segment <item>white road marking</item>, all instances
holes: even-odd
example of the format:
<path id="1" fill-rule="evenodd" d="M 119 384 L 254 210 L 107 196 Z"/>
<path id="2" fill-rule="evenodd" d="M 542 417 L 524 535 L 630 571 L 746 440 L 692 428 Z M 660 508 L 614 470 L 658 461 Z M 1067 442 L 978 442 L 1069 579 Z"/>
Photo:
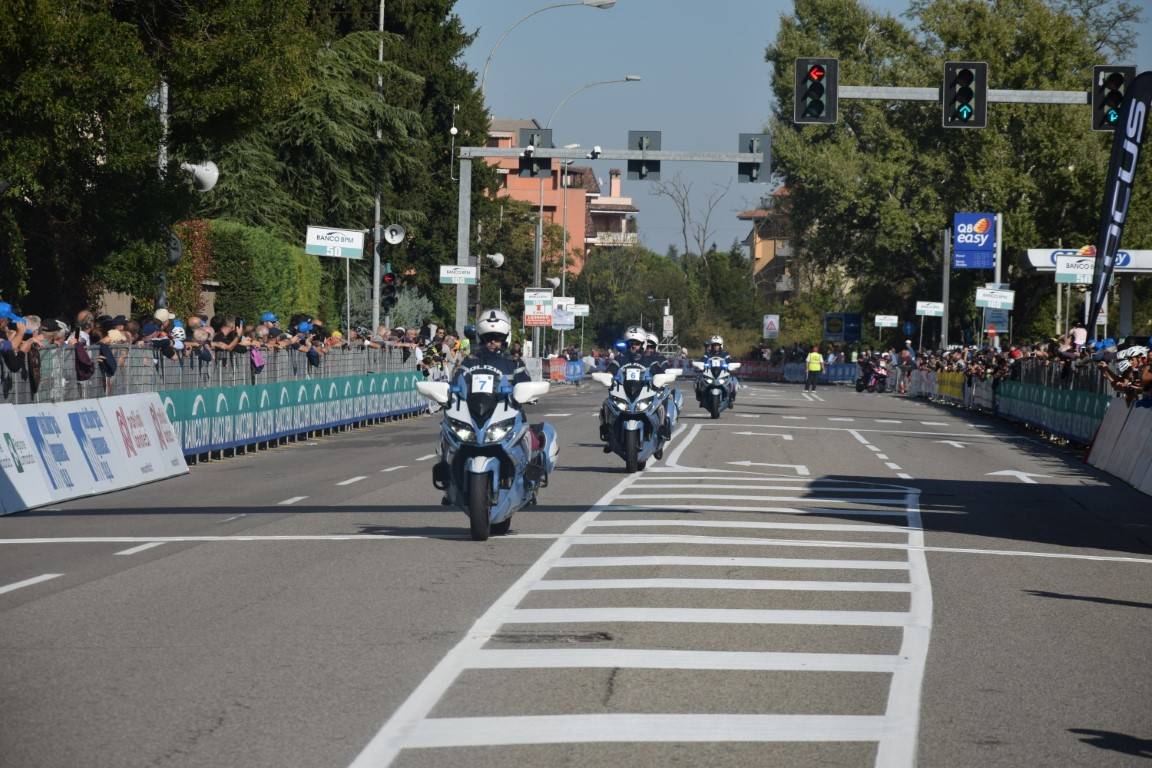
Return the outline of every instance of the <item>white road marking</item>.
<path id="1" fill-rule="evenodd" d="M 891 462 L 886 462 L 886 466 L 890 469 L 899 471 L 903 468 L 901 466 L 895 463 Z"/>
<path id="2" fill-rule="evenodd" d="M 877 423 L 896 424 L 900 424 L 904 422 L 900 420 L 884 419 L 875 419 L 874 421 Z"/>
<path id="3" fill-rule="evenodd" d="M 380 472 L 384 473 L 388 473 L 396 471 L 407 467 L 407 465 L 397 465 L 389 468 L 381 469 Z"/>
<path id="4" fill-rule="evenodd" d="M 731 465 L 746 466 L 759 466 L 777 468 L 789 468 L 794 470 L 798 476 L 810 476 L 810 471 L 806 465 L 779 464 L 755 462 L 748 460 L 727 463 Z"/>
<path id="5" fill-rule="evenodd" d="M 877 453 L 875 457 L 881 460 L 888 460 L 888 456 L 885 454 L 881 453 Z"/>
<path id="6" fill-rule="evenodd" d="M 968 444 L 957 441 L 947 440 L 939 440 L 935 442 L 949 445 L 955 448 L 963 448 Z"/>
<path id="7" fill-rule="evenodd" d="M 700 432 L 702 425 L 697 424 L 692 427 L 688 434 L 676 448 L 666 457 L 665 464 L 666 467 L 677 467 L 679 459 L 683 453 Z"/>
<path id="8" fill-rule="evenodd" d="M 896 475 L 900 478 L 907 480 L 912 480 L 913 478 L 911 475 L 901 472 Z"/>
<path id="9" fill-rule="evenodd" d="M 64 575 L 59 573 L 49 574 L 45 574 L 18 582 L 10 584 L 4 586 L 0 586 L 0 594 L 4 594 L 10 592 L 26 587 L 41 583 Z"/>
<path id="10" fill-rule="evenodd" d="M 161 545 L 166 542 L 152 542 L 144 544 L 114 553 L 116 556 L 129 556 Z"/>
<path id="11" fill-rule="evenodd" d="M 906 527 L 898 526 L 871 524 L 831 524 L 809 523 L 774 523 L 754 521 L 694 520 L 641 518 L 621 520 L 597 520 L 589 523 L 588 528 L 601 527 L 694 527 L 724 529 L 769 530 L 792 530 L 885 533 L 899 532 Z"/>
<path id="12" fill-rule="evenodd" d="M 219 522 L 219 524 L 224 524 L 241 518 L 246 517 L 246 513 L 243 513 L 231 516 Z"/>
<path id="13" fill-rule="evenodd" d="M 802 392 L 802 397 L 803 397 L 805 401 L 809 402 L 813 402 L 813 401 L 807 392 Z"/>
<path id="14" fill-rule="evenodd" d="M 793 436 L 789 434 L 779 433 L 768 433 L 744 431 L 737 431 L 730 433 L 735 435 L 750 436 L 760 436 L 779 437 L 786 441 L 793 441 Z"/>
<path id="15" fill-rule="evenodd" d="M 699 566 L 801 569 L 891 570 L 909 570 L 909 564 L 904 561 L 872 560 L 850 560 L 795 558 L 735 557 L 659 556 L 627 556 L 623 557 L 605 556 L 601 557 L 565 557 L 557 559 L 553 564 L 556 568 L 601 567 L 665 566 L 670 565 Z"/>
<path id="16" fill-rule="evenodd" d="M 737 418 L 756 419 L 762 418 L 760 414 L 736 414 Z"/>
<path id="17" fill-rule="evenodd" d="M 948 426 L 947 423 L 942 422 L 922 421 L 921 420 L 920 424 L 930 426 Z"/>
<path id="18" fill-rule="evenodd" d="M 881 451 L 881 449 L 877 446 L 869 444 L 865 444 L 867 448 L 872 451 L 877 452 Z"/>
<path id="19" fill-rule="evenodd" d="M 855 421 L 855 418 L 845 417 L 828 417 L 828 421 L 847 422 L 851 422 Z"/>
<path id="20" fill-rule="evenodd" d="M 366 479 L 366 476 L 356 476 L 336 483 L 337 486 L 347 486 Z"/>
<path id="21" fill-rule="evenodd" d="M 307 496 L 294 496 L 279 502 L 278 501 L 278 505 L 283 505 L 285 506 L 294 504 L 298 502 L 310 498 Z"/>
<path id="22" fill-rule="evenodd" d="M 898 655 L 861 654 L 699 651 L 611 648 L 581 649 L 484 649 L 468 664 L 471 669 L 504 669 L 615 668 L 772 671 L 794 670 L 852 672 L 892 672 L 904 662 Z"/>
<path id="23" fill-rule="evenodd" d="M 702 742 L 875 742 L 889 726 L 885 717 L 857 715 L 797 715 L 695 714 L 616 714 L 442 718 L 432 718 L 413 723 L 403 746 L 417 748 L 503 745 L 508 744 Z M 388 764 L 380 761 L 368 762 L 361 753 L 353 768 Z"/>
<path id="24" fill-rule="evenodd" d="M 543 418 L 548 418 L 553 417 L 555 418 L 568 417 L 572 415 L 571 413 L 547 413 L 543 414 Z"/>
<path id="25" fill-rule="evenodd" d="M 641 607 L 602 608 L 573 608 L 513 609 L 506 615 L 504 621 L 511 624 L 551 624 L 620 622 L 635 623 L 671 623 L 816 625 L 821 626 L 879 626 L 894 627 L 905 626 L 909 615 L 901 612 L 833 610 L 732 609 L 654 608 Z"/>
<path id="26" fill-rule="evenodd" d="M 811 396 L 820 402 L 827 402 L 821 396 L 815 393 L 811 393 Z"/>
<path id="27" fill-rule="evenodd" d="M 789 416 L 787 415 L 782 417 L 783 419 L 792 420 L 805 420 L 808 418 L 805 416 Z"/>
<path id="28" fill-rule="evenodd" d="M 831 516 L 840 517 L 853 516 L 876 517 L 904 517 L 905 513 L 901 511 L 863 509 L 839 509 L 815 507 L 804 509 L 770 506 L 738 506 L 683 504 L 617 505 L 601 508 L 601 511 L 623 512 L 657 510 L 759 512 L 766 512 L 802 516 Z M 940 512 L 936 514 L 968 514 L 964 512 L 947 513 Z"/>
<path id="29" fill-rule="evenodd" d="M 790 496 L 735 495 L 713 494 L 676 494 L 675 499 L 730 500 L 755 501 L 759 500 L 772 501 L 787 501 L 795 503 L 805 503 L 809 502 L 825 504 L 871 504 L 900 505 L 903 501 L 885 499 L 851 498 L 798 498 Z M 620 499 L 669 499 L 667 494 L 623 494 L 616 497 Z"/>
<path id="30" fill-rule="evenodd" d="M 854 582 L 827 580 L 815 581 L 744 579 L 705 579 L 651 578 L 647 579 L 554 579 L 541 581 L 529 587 L 534 591 L 556 591 L 610 589 L 675 589 L 752 590 L 878 592 L 910 592 L 913 586 L 906 582 Z"/>
<path id="31" fill-rule="evenodd" d="M 871 487 L 850 489 L 837 485 L 809 485 L 798 488 L 794 486 L 780 485 L 772 485 L 692 484 L 682 484 L 666 482 L 664 477 L 660 481 L 638 482 L 634 484 L 632 488 L 649 490 L 654 489 L 695 489 L 704 490 L 727 489 L 766 490 L 803 490 L 807 492 L 842 492 L 848 490 L 861 493 L 874 493 L 903 494 L 905 489 Z M 739 482 L 745 482 L 743 478 L 727 478 Z M 667 478 L 667 480 L 674 480 L 679 478 Z M 770 479 L 765 477 L 761 482 Z"/>
<path id="32" fill-rule="evenodd" d="M 868 440 L 858 431 L 854 429 L 850 429 L 846 431 L 848 431 L 857 441 L 866 446 L 871 447 Z"/>
<path id="33" fill-rule="evenodd" d="M 433 453 L 434 454 L 428 454 L 417 458 L 416 461 L 425 461 L 437 457 L 437 454 Z"/>
<path id="34" fill-rule="evenodd" d="M 1017 470 L 1005 470 L 1001 471 L 986 473 L 986 476 L 1007 476 L 1014 477 L 1026 484 L 1037 484 L 1033 477 L 1044 478 L 1051 478 L 1051 476 L 1033 473 L 1029 473 Z"/>

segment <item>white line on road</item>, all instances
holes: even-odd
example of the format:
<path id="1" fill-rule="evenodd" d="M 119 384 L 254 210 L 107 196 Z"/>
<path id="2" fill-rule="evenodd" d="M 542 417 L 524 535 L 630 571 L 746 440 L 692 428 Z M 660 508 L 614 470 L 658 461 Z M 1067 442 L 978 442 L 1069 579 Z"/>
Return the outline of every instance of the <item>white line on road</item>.
<path id="1" fill-rule="evenodd" d="M 761 418 L 761 415 L 757 414 L 736 414 L 738 418 L 757 419 Z"/>
<path id="2" fill-rule="evenodd" d="M 767 490 L 802 490 L 806 492 L 843 492 L 847 490 L 863 493 L 874 493 L 903 494 L 906 490 L 899 488 L 866 487 L 860 488 L 846 488 L 841 485 L 809 485 L 805 486 L 783 485 L 776 485 L 688 484 L 681 484 L 665 482 L 653 482 L 641 483 L 637 482 L 633 485 L 634 489 L 696 489 L 705 490 L 728 489 Z M 746 482 L 744 478 L 724 478 L 739 482 Z M 659 478 L 660 481 L 679 479 L 677 478 Z M 749 477 L 748 481 L 756 482 Z"/>
<path id="3" fill-rule="evenodd" d="M 518 649 L 485 649 L 467 664 L 471 669 L 517 669 L 610 668 L 718 670 L 777 671 L 892 672 L 904 662 L 898 655 L 858 654 L 853 653 L 839 654 L 772 652 L 740 652 L 607 648 L 585 649 Z"/>
<path id="4" fill-rule="evenodd" d="M 337 486 L 347 486 L 366 479 L 366 476 L 356 476 L 336 483 Z"/>
<path id="5" fill-rule="evenodd" d="M 948 424 L 943 422 L 921 421 L 920 424 L 928 426 L 948 426 Z"/>
<path id="6" fill-rule="evenodd" d="M 781 433 L 768 433 L 744 431 L 737 431 L 730 433 L 734 435 L 751 436 L 760 436 L 779 437 L 786 441 L 791 441 L 794 439 L 792 435 Z"/>
<path id="7" fill-rule="evenodd" d="M 886 462 L 886 466 L 890 469 L 897 471 L 899 471 L 903 468 L 901 466 L 895 463 L 891 462 Z"/>
<path id="8" fill-rule="evenodd" d="M 728 495 L 718 494 L 676 494 L 675 499 L 699 499 L 703 500 L 784 501 L 796 503 L 804 503 L 809 502 L 825 504 L 869 504 L 902 505 L 903 501 L 885 499 L 849 498 L 799 498 L 791 496 Z M 616 497 L 623 500 L 640 499 L 669 499 L 668 494 L 623 494 Z"/>
<path id="9" fill-rule="evenodd" d="M 826 516 L 843 517 L 853 516 L 872 517 L 905 517 L 905 512 L 885 510 L 825 508 L 817 507 L 802 509 L 785 507 L 704 505 L 694 504 L 665 504 L 619 505 L 605 507 L 600 511 L 619 512 L 636 512 L 657 510 L 706 511 L 777 513 L 790 515 L 820 517 Z M 951 514 L 968 514 L 965 512 L 957 512 Z"/>
<path id="10" fill-rule="evenodd" d="M 543 418 L 555 418 L 568 417 L 572 415 L 571 413 L 547 413 L 543 414 Z"/>
<path id="11" fill-rule="evenodd" d="M 434 454 L 428 454 L 417 458 L 416 461 L 425 461 L 437 457 L 437 454 L 433 453 Z"/>
<path id="12" fill-rule="evenodd" d="M 882 460 L 888 460 L 889 457 L 885 454 L 881 453 L 877 453 L 875 458 Z"/>
<path id="13" fill-rule="evenodd" d="M 505 621 L 511 624 L 550 624 L 620 622 L 637 623 L 681 623 L 838 626 L 872 626 L 901 627 L 908 622 L 909 614 L 901 612 L 834 610 L 732 609 L 656 608 L 643 607 L 602 608 L 573 608 L 515 609 L 508 612 Z"/>
<path id="14" fill-rule="evenodd" d="M 907 480 L 912 480 L 913 478 L 911 475 L 901 472 L 896 475 L 900 478 Z"/>
<path id="15" fill-rule="evenodd" d="M 282 505 L 284 506 L 291 505 L 309 498 L 308 496 L 294 496 L 279 502 L 278 501 L 278 505 Z"/>
<path id="16" fill-rule="evenodd" d="M 847 422 L 851 422 L 855 421 L 855 418 L 845 417 L 828 417 L 828 421 Z"/>
<path id="17" fill-rule="evenodd" d="M 407 465 L 397 465 L 389 468 L 381 469 L 380 472 L 384 473 L 388 473 L 396 471 L 407 467 Z"/>
<path id="18" fill-rule="evenodd" d="M 822 402 L 827 402 L 821 396 L 815 393 L 812 393 L 812 397 L 816 399 L 817 401 Z"/>
<path id="19" fill-rule="evenodd" d="M 792 420 L 805 420 L 808 418 L 805 416 L 789 416 L 787 415 L 782 417 L 783 419 Z"/>
<path id="20" fill-rule="evenodd" d="M 231 516 L 219 522 L 218 524 L 224 524 L 241 518 L 246 517 L 246 513 L 243 513 Z"/>
<path id="21" fill-rule="evenodd" d="M 44 574 L 39 576 L 3 586 L 0 586 L 0 594 L 7 593 L 22 588 L 34 585 L 40 583 L 62 576 L 64 574 Z"/>
<path id="22" fill-rule="evenodd" d="M 589 523 L 589 528 L 600 527 L 691 527 L 725 529 L 768 530 L 797 530 L 876 533 L 892 533 L 906 530 L 905 526 L 869 524 L 776 523 L 753 521 L 701 520 L 662 519 L 641 518 L 637 519 L 597 520 Z"/>
<path id="23" fill-rule="evenodd" d="M 876 423 L 895 424 L 899 424 L 904 423 L 900 420 L 884 419 L 876 419 L 874 420 Z"/>
<path id="24" fill-rule="evenodd" d="M 913 590 L 909 582 L 853 582 L 833 580 L 810 581 L 745 579 L 717 579 L 649 578 L 645 579 L 554 579 L 544 580 L 530 586 L 533 591 L 554 591 L 608 589 L 684 589 L 782 591 L 905 592 Z"/>
<path id="25" fill-rule="evenodd" d="M 665 467 L 676 467 L 681 456 L 686 449 L 696 437 L 702 428 L 702 425 L 697 424 L 692 427 L 686 438 L 683 439 L 680 445 L 670 453 L 665 461 Z"/>
<path id="26" fill-rule="evenodd" d="M 604 557 L 564 557 L 554 561 L 553 566 L 558 568 L 603 567 L 665 566 L 670 565 L 697 566 L 804 569 L 888 570 L 908 570 L 909 566 L 906 561 L 885 561 L 790 558 L 665 556 L 630 556 L 620 557 L 608 556 Z"/>
<path id="27" fill-rule="evenodd" d="M 882 450 L 878 447 L 867 443 L 866 447 L 870 450 L 876 452 L 878 452 Z"/>
<path id="28" fill-rule="evenodd" d="M 144 544 L 114 553 L 116 556 L 129 556 L 161 545 L 166 542 L 152 542 Z"/>
<path id="29" fill-rule="evenodd" d="M 444 718 L 423 719 L 410 725 L 404 746 L 414 748 L 575 743 L 752 742 L 876 742 L 886 730 L 893 727 L 885 717 L 862 715 L 769 715 L 692 713 L 688 714 L 603 714 Z M 352 768 L 388 763 L 363 759 L 364 753 Z"/>

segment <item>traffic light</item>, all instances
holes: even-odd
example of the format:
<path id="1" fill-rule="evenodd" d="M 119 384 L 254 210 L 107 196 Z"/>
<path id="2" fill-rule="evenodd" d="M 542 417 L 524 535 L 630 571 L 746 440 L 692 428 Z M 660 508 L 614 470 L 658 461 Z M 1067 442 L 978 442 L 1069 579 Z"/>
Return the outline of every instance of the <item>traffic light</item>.
<path id="1" fill-rule="evenodd" d="M 636 152 L 659 151 L 661 147 L 661 131 L 629 131 L 627 148 Z M 643 158 L 628 161 L 627 173 L 630 180 L 660 180 L 660 161 Z"/>
<path id="2" fill-rule="evenodd" d="M 1092 131 L 1113 131 L 1120 119 L 1120 107 L 1123 101 L 1126 86 L 1135 78 L 1135 66 L 1099 65 L 1093 67 L 1093 79 L 1091 96 L 1092 112 Z"/>
<path id="3" fill-rule="evenodd" d="M 770 138 L 767 134 L 739 133 L 738 152 L 758 154 L 762 155 L 762 160 L 757 162 L 744 162 L 738 163 L 738 182 L 766 182 L 768 177 L 771 173 L 771 151 Z"/>
<path id="4" fill-rule="evenodd" d="M 943 97 L 943 127 L 984 128 L 987 124 L 987 105 L 988 83 L 986 62 L 945 62 Z"/>
<path id="5" fill-rule="evenodd" d="M 384 266 L 382 271 L 381 300 L 385 312 L 389 312 L 395 305 L 397 301 L 397 295 L 398 283 L 397 278 L 390 263 Z"/>
<path id="6" fill-rule="evenodd" d="M 548 149 L 553 148 L 551 129 L 531 128 L 521 128 L 518 135 L 519 143 L 523 153 L 519 161 L 519 176 L 523 178 L 530 178 L 551 177 L 552 169 L 550 158 L 539 158 L 534 155 L 536 149 Z"/>
<path id="7" fill-rule="evenodd" d="M 835 124 L 838 118 L 838 58 L 796 58 L 795 63 L 794 96 L 794 124 Z"/>

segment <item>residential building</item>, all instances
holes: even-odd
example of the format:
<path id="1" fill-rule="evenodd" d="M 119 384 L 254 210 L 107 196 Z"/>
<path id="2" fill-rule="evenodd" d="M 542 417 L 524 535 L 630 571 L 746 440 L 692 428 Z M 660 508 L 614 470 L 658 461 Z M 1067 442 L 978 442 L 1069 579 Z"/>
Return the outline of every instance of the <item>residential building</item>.
<path id="1" fill-rule="evenodd" d="M 743 243 L 748 247 L 753 266 L 754 281 L 760 293 L 770 301 L 777 300 L 787 301 L 793 297 L 796 287 L 793 266 L 793 251 L 790 235 L 789 221 L 782 205 L 789 192 L 782 186 L 771 194 L 763 196 L 757 208 L 739 213 L 738 219 L 751 222 L 752 228 Z"/>
<path id="2" fill-rule="evenodd" d="M 603 195 L 600 182 L 591 166 L 566 165 L 567 172 L 562 180 L 560 172 L 562 162 L 554 159 L 551 178 L 522 178 L 518 176 L 519 158 L 488 158 L 488 163 L 496 168 L 500 178 L 500 194 L 529 203 L 535 208 L 543 207 L 544 223 L 566 227 L 568 234 L 568 268 L 571 274 L 578 274 L 583 266 L 587 247 L 621 247 L 638 243 L 634 214 L 638 212 L 631 199 L 622 195 L 620 170 L 610 170 L 609 195 Z M 486 146 L 493 148 L 517 148 L 520 128 L 541 128 L 536 120 L 492 119 Z"/>

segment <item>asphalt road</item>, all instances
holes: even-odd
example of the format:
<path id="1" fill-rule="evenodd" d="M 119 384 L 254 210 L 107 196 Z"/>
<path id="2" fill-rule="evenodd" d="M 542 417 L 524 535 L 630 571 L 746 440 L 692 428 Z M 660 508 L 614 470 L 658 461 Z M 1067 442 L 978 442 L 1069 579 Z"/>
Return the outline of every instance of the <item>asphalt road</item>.
<path id="1" fill-rule="evenodd" d="M 471 543 L 463 513 L 442 507 L 429 479 L 438 419 L 426 417 L 336 435 L 193 468 L 188 477 L 0 519 L 0 764 L 5 768 L 179 766 L 495 766 L 499 765 L 1102 766 L 1148 764 L 1152 742 L 1152 501 L 1084 464 L 1080 457 L 992 419 L 902 398 L 823 388 L 810 397 L 798 386 L 754 385 L 743 390 L 737 409 L 713 421 L 690 403 L 665 458 L 633 476 L 599 448 L 594 415 L 604 391 L 591 386 L 554 391 L 532 411 L 559 428 L 562 464 L 537 507 L 517 513 L 510 536 Z"/>

